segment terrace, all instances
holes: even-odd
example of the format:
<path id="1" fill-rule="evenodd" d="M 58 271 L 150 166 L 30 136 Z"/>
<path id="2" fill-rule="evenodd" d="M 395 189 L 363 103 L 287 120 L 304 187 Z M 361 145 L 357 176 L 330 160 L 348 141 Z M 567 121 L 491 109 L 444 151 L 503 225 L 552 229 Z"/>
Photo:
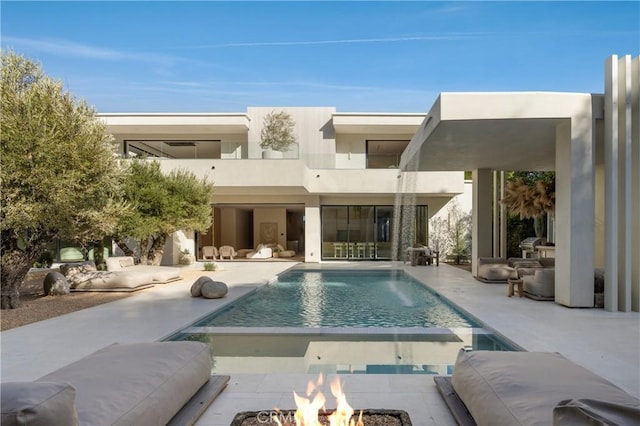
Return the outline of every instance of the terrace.
<path id="1" fill-rule="evenodd" d="M 225 299 L 211 300 L 189 297 L 189 288 L 197 276 L 207 274 L 198 270 L 201 265 L 183 271 L 184 280 L 145 290 L 131 297 L 59 317 L 2 332 L 2 381 L 33 380 L 115 342 L 124 343 L 158 341 L 211 311 L 220 308 L 266 282 L 293 265 L 288 262 L 221 262 L 225 269 L 214 273 L 215 278 L 228 283 L 231 290 Z M 447 265 L 437 267 L 414 267 L 386 262 L 336 263 L 325 262 L 321 267 L 342 268 L 402 268 L 507 338 L 529 351 L 546 351 L 559 352 L 573 361 L 606 378 L 634 396 L 640 396 L 640 336 L 637 331 L 640 323 L 640 314 L 636 312 L 609 312 L 599 309 L 572 309 L 550 302 L 538 302 L 525 298 L 508 298 L 506 285 L 479 284 L 469 273 Z M 407 411 L 416 425 L 451 425 L 456 424 L 436 390 L 431 377 L 423 375 L 350 375 L 343 378 L 350 405 L 359 408 L 387 408 Z M 292 389 L 301 391 L 313 376 L 304 374 L 233 374 L 228 386 L 198 421 L 198 425 L 229 425 L 234 415 L 241 411 L 293 407 Z M 316 269 L 318 265 L 299 265 Z"/>

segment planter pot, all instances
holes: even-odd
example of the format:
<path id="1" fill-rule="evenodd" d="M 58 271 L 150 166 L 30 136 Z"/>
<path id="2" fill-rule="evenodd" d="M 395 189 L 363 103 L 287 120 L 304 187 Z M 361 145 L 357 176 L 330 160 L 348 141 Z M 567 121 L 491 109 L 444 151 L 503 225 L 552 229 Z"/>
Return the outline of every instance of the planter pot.
<path id="1" fill-rule="evenodd" d="M 269 150 L 264 150 L 262 153 L 262 158 L 265 159 L 282 159 L 283 157 L 283 152 L 279 151 Z"/>

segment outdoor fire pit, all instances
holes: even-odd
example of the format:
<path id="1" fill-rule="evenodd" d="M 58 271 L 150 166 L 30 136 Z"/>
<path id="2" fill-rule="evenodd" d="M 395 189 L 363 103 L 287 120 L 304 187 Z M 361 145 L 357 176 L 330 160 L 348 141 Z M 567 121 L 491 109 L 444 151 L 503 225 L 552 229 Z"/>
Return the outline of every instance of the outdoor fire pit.
<path id="1" fill-rule="evenodd" d="M 277 426 L 281 424 L 283 426 L 296 426 L 294 418 L 295 410 L 284 410 L 280 411 L 272 410 L 244 412 L 236 414 L 230 426 Z M 412 426 L 410 418 L 407 412 L 399 410 L 373 409 L 364 409 L 362 412 L 362 421 L 365 426 Z M 329 410 L 325 413 L 320 413 L 318 416 L 319 421 L 322 426 L 330 426 L 328 416 L 334 412 Z M 355 410 L 354 418 L 354 425 L 357 420 L 361 410 Z M 276 419 L 280 422 L 279 424 Z"/>
<path id="2" fill-rule="evenodd" d="M 323 378 L 321 374 L 315 383 L 310 381 L 307 386 L 306 398 L 293 392 L 296 410 L 281 410 L 277 409 L 237 413 L 232 422 L 231 426 L 361 426 L 412 426 L 409 416 L 405 411 L 382 409 L 376 409 L 354 410 L 347 402 L 339 377 L 334 378 L 331 384 L 331 393 L 336 399 L 337 407 L 333 410 L 324 410 L 326 399 L 322 390 Z"/>

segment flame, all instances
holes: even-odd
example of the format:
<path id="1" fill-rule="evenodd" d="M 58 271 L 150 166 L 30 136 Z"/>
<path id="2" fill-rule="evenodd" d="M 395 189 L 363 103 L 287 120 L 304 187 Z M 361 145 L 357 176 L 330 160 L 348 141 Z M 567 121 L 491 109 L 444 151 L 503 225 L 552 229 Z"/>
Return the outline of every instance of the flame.
<path id="1" fill-rule="evenodd" d="M 300 396 L 294 391 L 294 398 L 297 408 L 294 416 L 296 426 L 323 426 L 318 417 L 321 408 L 323 410 L 326 399 L 324 394 L 319 390 L 323 383 L 323 377 L 321 373 L 316 382 L 310 381 L 307 386 L 307 398 Z M 342 389 L 342 384 L 337 376 L 330 384 L 331 393 L 336 399 L 336 410 L 328 417 L 330 426 L 364 426 L 361 410 L 357 420 L 352 419 L 354 412 L 353 408 L 347 403 L 346 396 Z M 282 426 L 278 420 L 277 425 Z"/>

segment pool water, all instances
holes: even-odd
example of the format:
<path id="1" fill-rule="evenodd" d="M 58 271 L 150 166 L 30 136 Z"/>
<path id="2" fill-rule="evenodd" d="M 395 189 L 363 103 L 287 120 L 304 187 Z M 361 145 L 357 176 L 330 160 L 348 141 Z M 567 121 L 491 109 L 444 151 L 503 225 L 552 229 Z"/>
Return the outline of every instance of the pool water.
<path id="1" fill-rule="evenodd" d="M 459 350 L 519 350 L 516 346 L 483 327 L 481 323 L 465 314 L 426 286 L 399 270 L 349 271 L 324 270 L 314 271 L 294 269 L 282 275 L 275 281 L 233 302 L 226 308 L 213 313 L 171 336 L 165 340 L 194 340 L 208 343 L 211 349 L 213 371 L 219 374 L 257 373 L 392 374 L 451 374 Z"/>
<path id="2" fill-rule="evenodd" d="M 194 326 L 237 327 L 304 327 L 308 328 L 329 327 L 421 327 L 425 328 L 480 327 L 471 319 L 466 317 L 440 298 L 437 294 L 403 272 L 404 271 L 351 271 L 347 272 L 329 271 L 291 271 L 279 277 L 276 281 L 265 286 L 226 309 L 197 322 Z"/>

